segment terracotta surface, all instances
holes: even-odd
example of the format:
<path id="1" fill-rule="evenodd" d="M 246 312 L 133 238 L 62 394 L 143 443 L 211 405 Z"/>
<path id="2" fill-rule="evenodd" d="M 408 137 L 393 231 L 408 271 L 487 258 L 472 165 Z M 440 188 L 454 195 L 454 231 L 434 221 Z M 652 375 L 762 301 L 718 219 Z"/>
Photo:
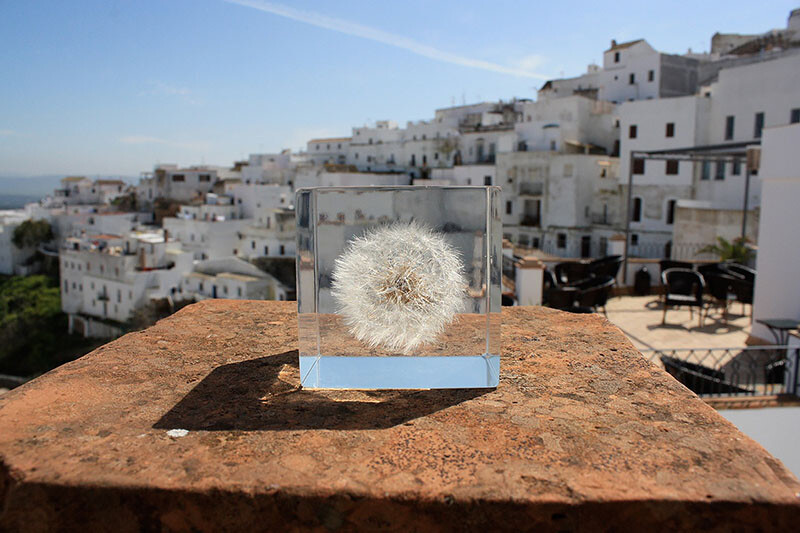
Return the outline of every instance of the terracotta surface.
<path id="1" fill-rule="evenodd" d="M 295 303 L 214 301 L 192 305 L 144 332 L 130 334 L 0 397 L 0 530 L 201 530 L 351 529 L 426 530 L 648 530 L 653 529 L 728 530 L 732 528 L 791 531 L 800 523 L 800 484 L 781 464 L 664 372 L 646 362 L 619 331 L 599 316 L 571 315 L 540 308 L 504 308 L 502 377 L 498 390 L 351 392 L 314 392 L 298 390 Z M 168 429 L 189 429 L 187 436 L 171 437 Z"/>

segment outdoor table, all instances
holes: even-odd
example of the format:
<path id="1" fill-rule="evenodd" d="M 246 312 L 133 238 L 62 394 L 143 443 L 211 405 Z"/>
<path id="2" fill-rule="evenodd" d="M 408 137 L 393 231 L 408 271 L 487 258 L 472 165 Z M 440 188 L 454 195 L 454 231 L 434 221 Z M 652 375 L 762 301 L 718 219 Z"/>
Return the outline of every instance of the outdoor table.
<path id="1" fill-rule="evenodd" d="M 800 324 L 800 320 L 790 319 L 770 318 L 768 319 L 758 319 L 757 322 L 762 324 L 769 328 L 771 333 L 775 339 L 777 344 L 785 347 L 788 342 L 788 337 L 791 330 L 797 329 Z"/>

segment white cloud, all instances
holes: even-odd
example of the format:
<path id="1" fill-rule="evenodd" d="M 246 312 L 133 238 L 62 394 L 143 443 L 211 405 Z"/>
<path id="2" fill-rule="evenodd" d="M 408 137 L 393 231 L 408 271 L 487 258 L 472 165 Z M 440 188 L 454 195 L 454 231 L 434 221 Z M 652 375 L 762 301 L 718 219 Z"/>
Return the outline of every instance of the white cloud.
<path id="1" fill-rule="evenodd" d="M 210 143 L 203 141 L 186 142 L 182 141 L 175 141 L 149 136 L 132 135 L 120 138 L 119 141 L 124 144 L 134 145 L 153 144 L 166 146 L 174 148 L 178 148 L 197 151 L 206 150 L 210 147 Z"/>
<path id="2" fill-rule="evenodd" d="M 531 54 L 523 57 L 517 60 L 513 63 L 515 67 L 521 70 L 526 71 L 534 71 L 540 68 L 546 61 L 545 57 L 538 54 Z"/>
<path id="3" fill-rule="evenodd" d="M 192 92 L 189 88 L 174 85 L 158 81 L 152 81 L 148 83 L 149 88 L 139 93 L 141 95 L 167 96 L 179 98 L 184 101 L 191 104 L 197 104 L 201 101 L 194 97 Z"/>
<path id="4" fill-rule="evenodd" d="M 415 54 L 434 60 L 471 68 L 476 68 L 498 73 L 521 77 L 534 78 L 545 80 L 551 78 L 535 72 L 531 69 L 514 66 L 506 66 L 491 62 L 450 53 L 418 42 L 408 38 L 346 20 L 328 16 L 317 12 L 300 10 L 280 4 L 258 0 L 224 0 L 227 2 L 255 9 L 333 31 L 378 42 L 406 50 Z"/>

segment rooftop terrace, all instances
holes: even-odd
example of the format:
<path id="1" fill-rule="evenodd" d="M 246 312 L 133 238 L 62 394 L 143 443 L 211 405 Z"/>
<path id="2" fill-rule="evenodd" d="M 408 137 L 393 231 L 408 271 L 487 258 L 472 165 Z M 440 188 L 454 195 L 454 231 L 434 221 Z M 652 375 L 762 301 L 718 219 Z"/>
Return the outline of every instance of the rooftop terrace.
<path id="1" fill-rule="evenodd" d="M 250 530 L 256 527 L 424 530 L 573 530 L 728 529 L 792 530 L 800 519 L 800 483 L 780 463 L 667 374 L 645 360 L 620 331 L 598 315 L 574 315 L 537 307 L 503 309 L 503 359 L 500 386 L 495 390 L 384 391 L 305 391 L 298 388 L 296 303 L 213 300 L 191 305 L 147 330 L 125 336 L 0 397 L 0 530 L 59 529 L 81 524 L 86 529 Z"/>

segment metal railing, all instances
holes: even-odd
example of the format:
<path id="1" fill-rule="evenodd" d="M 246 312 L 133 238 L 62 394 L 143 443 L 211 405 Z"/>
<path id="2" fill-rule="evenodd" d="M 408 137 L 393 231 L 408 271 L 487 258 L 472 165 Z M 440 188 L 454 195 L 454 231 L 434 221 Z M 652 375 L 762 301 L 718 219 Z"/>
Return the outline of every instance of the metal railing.
<path id="1" fill-rule="evenodd" d="M 756 396 L 789 394 L 798 395 L 798 357 L 800 357 L 800 347 L 774 346 L 753 346 L 730 348 L 674 348 L 641 350 L 642 354 L 651 361 L 663 366 L 665 370 L 692 391 L 701 396 Z"/>

